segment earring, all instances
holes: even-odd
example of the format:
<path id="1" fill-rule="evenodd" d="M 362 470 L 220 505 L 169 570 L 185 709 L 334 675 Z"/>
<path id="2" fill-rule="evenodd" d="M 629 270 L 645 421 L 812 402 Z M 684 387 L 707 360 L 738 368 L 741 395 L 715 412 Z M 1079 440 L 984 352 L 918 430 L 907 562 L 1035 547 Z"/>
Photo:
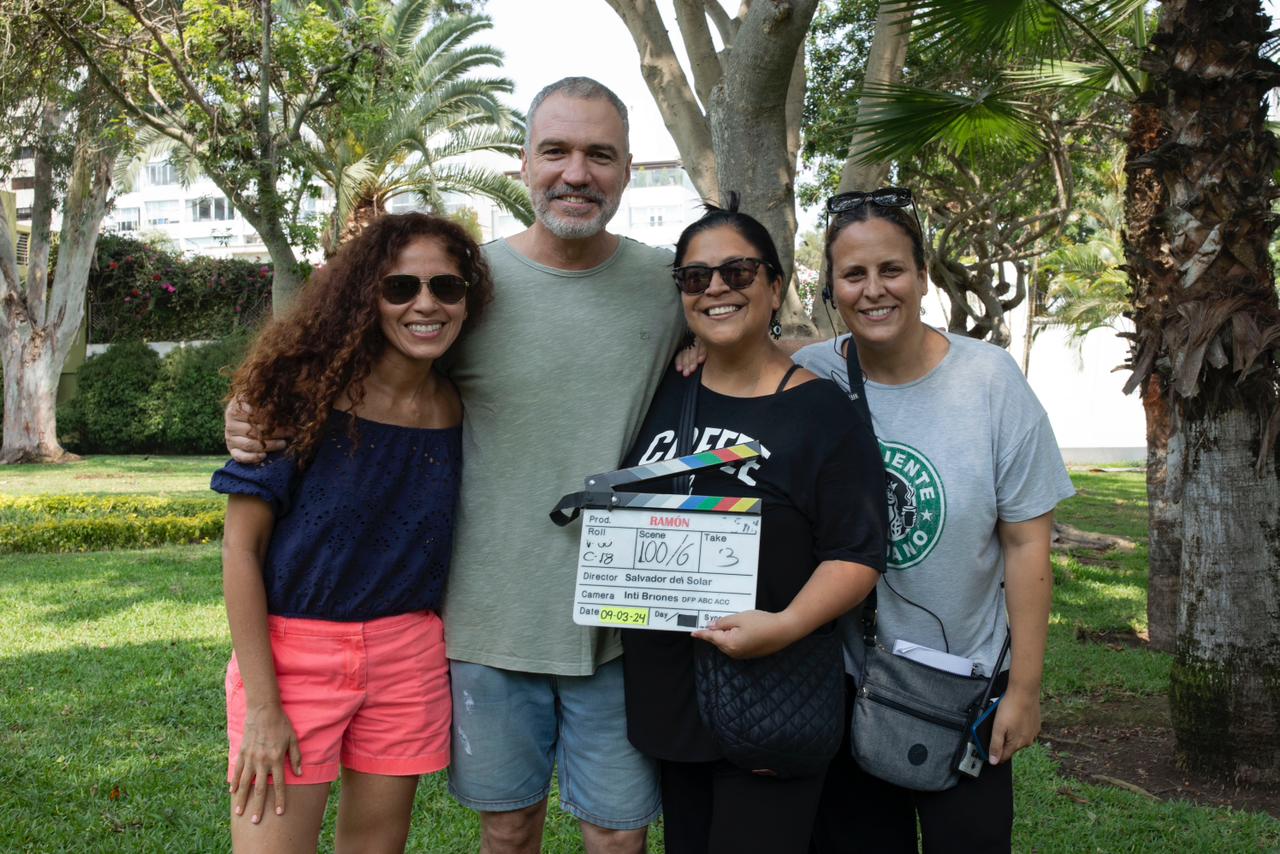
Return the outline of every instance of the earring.
<path id="1" fill-rule="evenodd" d="M 770 334 L 773 339 L 776 340 L 780 339 L 782 335 L 782 328 L 775 312 L 772 318 L 769 329 Z"/>

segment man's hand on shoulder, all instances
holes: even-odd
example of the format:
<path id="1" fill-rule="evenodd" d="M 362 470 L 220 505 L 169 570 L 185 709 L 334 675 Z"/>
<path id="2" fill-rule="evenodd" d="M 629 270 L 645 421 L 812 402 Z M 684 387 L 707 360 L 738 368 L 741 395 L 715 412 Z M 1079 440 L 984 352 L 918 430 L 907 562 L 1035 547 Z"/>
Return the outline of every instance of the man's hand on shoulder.
<path id="1" fill-rule="evenodd" d="M 244 464 L 255 464 L 264 460 L 267 453 L 282 450 L 287 446 L 286 437 L 275 437 L 264 440 L 249 420 L 253 410 L 251 406 L 239 398 L 233 398 L 228 404 L 224 412 L 224 438 L 228 451 L 234 461 Z"/>

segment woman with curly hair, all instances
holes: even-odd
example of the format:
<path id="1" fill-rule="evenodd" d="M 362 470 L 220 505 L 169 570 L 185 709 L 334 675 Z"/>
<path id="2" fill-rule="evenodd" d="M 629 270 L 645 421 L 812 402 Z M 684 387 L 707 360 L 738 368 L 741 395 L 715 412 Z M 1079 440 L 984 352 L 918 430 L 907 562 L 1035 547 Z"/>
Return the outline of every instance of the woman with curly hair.
<path id="1" fill-rule="evenodd" d="M 417 213 L 382 217 L 368 226 L 310 279 L 290 313 L 266 326 L 233 381 L 231 395 L 252 407 L 249 418 L 260 435 L 295 434 L 287 450 L 273 453 L 259 466 L 230 462 L 213 475 L 212 488 L 229 495 L 223 547 L 224 591 L 234 650 L 226 675 L 232 843 L 236 851 L 315 851 L 331 782 L 343 777 L 335 840 L 338 850 L 399 851 L 405 846 L 418 776 L 448 766 L 451 717 L 449 685 L 439 608 L 448 567 L 460 468 L 461 402 L 452 384 L 432 367 L 478 314 L 493 291 L 489 272 L 474 241 L 452 221 Z"/>

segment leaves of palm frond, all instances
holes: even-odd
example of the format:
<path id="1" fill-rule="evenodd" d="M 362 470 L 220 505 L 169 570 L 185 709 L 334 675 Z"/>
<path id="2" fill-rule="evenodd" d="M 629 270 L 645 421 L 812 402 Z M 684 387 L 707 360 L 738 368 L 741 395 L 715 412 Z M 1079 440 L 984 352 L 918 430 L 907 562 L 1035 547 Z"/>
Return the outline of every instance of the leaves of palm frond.
<path id="1" fill-rule="evenodd" d="M 430 153 L 434 160 L 463 156 L 480 151 L 488 151 L 518 157 L 523 147 L 524 139 L 523 132 L 518 130 L 508 130 L 482 126 L 464 129 L 450 135 L 444 143 L 432 147 Z"/>
<path id="2" fill-rule="evenodd" d="M 527 189 L 524 184 L 496 171 L 459 163 L 438 165 L 432 172 L 435 191 L 481 196 L 489 199 L 527 225 L 533 222 L 534 216 Z"/>
<path id="3" fill-rule="evenodd" d="M 1059 277 L 1053 280 L 1047 295 L 1048 309 L 1040 318 L 1044 324 L 1067 329 L 1071 338 L 1078 343 L 1090 332 L 1095 329 L 1112 326 L 1130 305 L 1127 278 L 1123 272 L 1114 269 L 1095 278 Z"/>
<path id="4" fill-rule="evenodd" d="M 985 150 L 1016 149 L 1033 150 L 1043 146 L 1040 123 L 1011 88 L 986 89 L 973 95 L 964 95 L 898 84 L 886 85 L 868 85 L 863 87 L 863 95 L 853 132 L 864 135 L 865 141 L 853 155 L 862 162 L 895 160 L 912 156 L 933 143 L 958 156 L 968 149 Z"/>
<path id="5" fill-rule="evenodd" d="M 406 107 L 395 123 L 400 124 L 407 122 L 439 128 L 449 128 L 460 116 L 479 113 L 496 126 L 513 127 L 519 121 L 516 113 L 498 99 L 497 94 L 509 92 L 510 81 L 504 78 L 467 78 L 434 86 L 424 90 L 421 97 Z"/>
<path id="6" fill-rule="evenodd" d="M 1086 4 L 1080 17 L 1084 23 L 1100 36 L 1110 35 L 1132 25 L 1136 20 L 1145 21 L 1146 9 L 1149 0 L 1095 0 Z M 1140 48 L 1145 47 L 1145 37 L 1136 46 Z M 1141 25 L 1139 29 L 1146 30 Z"/>
<path id="7" fill-rule="evenodd" d="M 427 65 L 438 55 L 453 50 L 476 34 L 492 28 L 492 20 L 483 15 L 460 14 L 447 17 L 437 22 L 422 33 L 415 43 L 410 57 L 414 67 L 421 67 Z"/>
<path id="8" fill-rule="evenodd" d="M 424 93 L 429 92 L 435 87 L 459 80 L 471 72 L 491 67 L 501 68 L 505 55 L 499 50 L 489 45 L 470 45 L 433 57 L 431 61 L 425 63 L 412 65 L 412 77 L 416 82 L 419 91 Z"/>
<path id="9" fill-rule="evenodd" d="M 1111 271 L 1116 270 L 1123 256 L 1121 248 L 1112 240 L 1104 237 L 1078 243 L 1061 246 L 1043 256 L 1041 263 L 1042 270 L 1053 280 L 1078 280 L 1099 278 Z"/>
<path id="10" fill-rule="evenodd" d="M 1123 97 L 1130 97 L 1137 94 L 1130 89 L 1126 75 L 1109 62 L 1048 61 L 1035 68 L 1012 69 L 1006 72 L 1006 77 L 1020 92 L 1057 94 L 1063 96 L 1074 109 L 1083 110 L 1105 93 L 1119 94 Z"/>
<path id="11" fill-rule="evenodd" d="M 433 0 L 401 0 L 393 5 L 391 12 L 384 23 L 384 34 L 396 56 L 405 57 L 412 53 L 418 40 L 430 18 L 434 5 Z"/>
<path id="12" fill-rule="evenodd" d="M 929 44 L 946 55 L 983 54 L 992 51 L 1036 59 L 1064 54 L 1070 42 L 1069 21 L 1057 3 L 1040 0 L 892 0 L 887 7 L 912 17 L 912 38 Z"/>
<path id="13" fill-rule="evenodd" d="M 147 125 L 142 125 L 136 131 L 131 146 L 117 157 L 112 166 L 112 186 L 119 192 L 127 192 L 134 188 L 142 169 L 151 163 L 163 161 L 173 166 L 183 187 L 188 186 L 200 178 L 203 172 L 196 158 L 185 146 Z"/>

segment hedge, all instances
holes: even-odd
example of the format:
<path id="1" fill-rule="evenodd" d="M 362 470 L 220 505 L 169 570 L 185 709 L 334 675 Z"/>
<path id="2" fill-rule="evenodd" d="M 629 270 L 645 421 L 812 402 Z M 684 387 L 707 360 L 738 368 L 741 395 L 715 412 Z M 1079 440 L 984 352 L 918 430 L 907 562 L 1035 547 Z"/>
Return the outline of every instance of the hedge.
<path id="1" fill-rule="evenodd" d="M 0 497 L 0 553 L 29 552 L 78 552 L 126 548 L 146 548 L 160 545 L 208 542 L 221 536 L 226 502 L 221 496 L 173 498 L 125 495 L 92 496 L 76 495 Z"/>
<path id="2" fill-rule="evenodd" d="M 79 370 L 77 395 L 60 408 L 57 415 L 60 438 L 67 449 L 95 453 L 127 453 L 154 450 L 148 423 L 148 396 L 160 375 L 161 358 L 142 341 L 129 341 L 113 345 L 104 353 L 86 360 Z"/>
<path id="3" fill-rule="evenodd" d="M 104 517 L 0 526 L 0 553 L 33 552 L 56 553 L 146 548 L 169 544 L 206 543 L 222 535 L 224 512 L 211 512 L 188 517 L 167 516 L 130 518 Z"/>
<path id="4" fill-rule="evenodd" d="M 142 342 L 128 341 L 111 345 L 104 353 L 88 359 L 80 369 L 77 395 L 58 410 L 59 439 L 66 449 L 82 453 L 224 453 L 222 405 L 230 386 L 230 372 L 244 357 L 250 338 L 241 334 L 210 344 L 175 348 L 162 359 Z"/>
<path id="5" fill-rule="evenodd" d="M 188 257 L 130 238 L 111 234 L 99 236 L 88 284 L 91 343 L 111 343 L 132 339 L 179 341 L 219 338 L 252 327 L 269 314 L 272 276 L 272 266 L 238 259 L 220 259 L 203 256 Z"/>
<path id="6" fill-rule="evenodd" d="M 26 519 L 40 521 L 37 517 L 82 518 L 135 515 L 146 516 L 184 516 L 221 511 L 225 506 L 225 499 L 215 494 L 204 497 L 170 497 L 124 494 L 96 495 L 76 495 L 0 496 L 0 524 L 16 522 Z"/>
<path id="7" fill-rule="evenodd" d="M 211 344 L 174 349 L 163 359 L 157 380 L 149 391 L 147 405 L 147 439 L 167 453 L 188 454 L 221 453 L 225 450 L 223 404 L 230 387 L 230 371 L 242 361 L 249 345 L 248 336 L 238 335 Z"/>

